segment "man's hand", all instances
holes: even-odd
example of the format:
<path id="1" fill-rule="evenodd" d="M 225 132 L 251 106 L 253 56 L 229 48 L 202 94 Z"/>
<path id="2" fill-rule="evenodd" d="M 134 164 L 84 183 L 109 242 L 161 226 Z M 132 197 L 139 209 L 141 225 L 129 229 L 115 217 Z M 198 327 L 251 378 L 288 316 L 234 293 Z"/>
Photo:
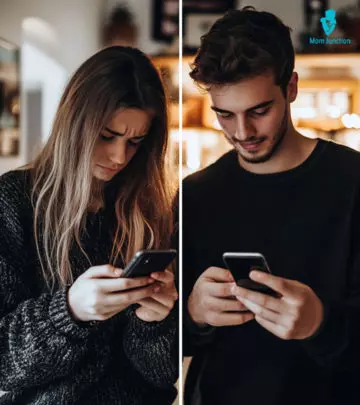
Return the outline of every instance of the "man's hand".
<path id="1" fill-rule="evenodd" d="M 253 271 L 249 274 L 251 279 L 267 286 L 280 294 L 281 298 L 276 298 L 260 293 L 248 290 L 238 286 L 234 286 L 231 293 L 254 314 L 257 322 L 266 329 L 275 335 L 285 340 L 294 339 L 305 339 L 311 337 L 318 329 L 323 319 L 323 306 L 321 301 L 310 287 L 297 281 L 274 276 L 265 272 L 257 271 Z"/>
<path id="2" fill-rule="evenodd" d="M 217 267 L 210 267 L 199 277 L 195 284 L 188 301 L 188 310 L 193 321 L 199 325 L 225 326 L 234 325 L 239 325 L 254 319 L 254 314 L 247 312 L 240 312 L 247 310 L 245 306 L 233 297 L 232 289 L 235 285 L 234 280 L 230 272 L 225 269 Z"/>

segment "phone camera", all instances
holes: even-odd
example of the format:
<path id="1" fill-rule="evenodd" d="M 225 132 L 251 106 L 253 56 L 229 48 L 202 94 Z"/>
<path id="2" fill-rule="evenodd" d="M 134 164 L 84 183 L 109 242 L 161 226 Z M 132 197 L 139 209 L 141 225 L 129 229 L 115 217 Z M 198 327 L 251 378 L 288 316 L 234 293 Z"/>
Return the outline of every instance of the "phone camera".
<path id="1" fill-rule="evenodd" d="M 149 259 L 146 259 L 144 262 L 144 264 L 148 264 L 149 263 Z"/>

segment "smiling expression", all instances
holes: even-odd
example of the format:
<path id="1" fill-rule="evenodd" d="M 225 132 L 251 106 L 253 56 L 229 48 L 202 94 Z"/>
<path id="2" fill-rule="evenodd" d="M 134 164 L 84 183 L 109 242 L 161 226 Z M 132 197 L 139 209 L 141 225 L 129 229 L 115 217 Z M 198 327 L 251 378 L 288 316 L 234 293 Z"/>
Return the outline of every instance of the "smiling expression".
<path id="1" fill-rule="evenodd" d="M 233 145 L 238 152 L 241 159 L 250 163 L 261 163 L 270 159 L 276 151 L 287 132 L 289 120 L 288 103 L 296 97 L 296 86 L 291 82 L 288 89 L 288 99 L 285 98 L 280 87 L 274 83 L 273 75 L 269 73 L 232 84 L 220 86 L 213 86 L 209 91 L 213 104 L 212 108 L 216 113 L 220 124 L 228 141 Z"/>

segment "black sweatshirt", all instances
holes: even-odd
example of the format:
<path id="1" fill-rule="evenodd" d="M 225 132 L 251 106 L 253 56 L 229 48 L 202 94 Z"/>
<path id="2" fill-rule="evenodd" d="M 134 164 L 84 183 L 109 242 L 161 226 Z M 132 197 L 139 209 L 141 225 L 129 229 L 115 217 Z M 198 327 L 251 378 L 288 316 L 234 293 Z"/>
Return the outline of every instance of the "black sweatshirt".
<path id="1" fill-rule="evenodd" d="M 312 153 L 300 166 L 285 172 L 259 175 L 245 171 L 240 165 L 235 151 L 231 151 L 207 168 L 186 178 L 183 187 L 183 274 L 185 301 L 199 275 L 210 266 L 225 267 L 222 261 L 222 254 L 227 251 L 237 252 L 260 252 L 264 254 L 274 275 L 297 280 L 311 287 L 324 303 L 325 320 L 317 336 L 306 340 L 282 340 L 263 328 L 254 320 L 239 326 L 197 329 L 188 316 L 185 321 L 184 354 L 194 356 L 186 384 L 185 392 L 186 404 L 217 405 L 283 405 L 312 404 L 341 405 L 359 403 L 360 393 L 360 154 L 346 147 L 320 140 Z"/>
<path id="2" fill-rule="evenodd" d="M 36 252 L 33 234 L 33 211 L 30 200 L 31 185 L 28 171 L 12 171 L 0 177 L 0 390 L 8 392 L 0 398 L 0 404 L 45 405 L 70 405 L 74 404 L 95 405 L 137 405 L 154 404 L 170 405 L 176 395 L 174 384 L 177 378 L 177 353 L 176 318 L 174 312 L 163 321 L 148 323 L 137 318 L 133 306 L 110 319 L 91 327 L 89 323 L 75 322 L 71 317 L 67 304 L 67 288 L 57 288 L 53 294 L 46 289 Z M 112 245 L 110 230 L 114 225 L 113 210 L 106 208 L 95 214 L 89 214 L 86 225 L 86 231 L 82 236 L 82 244 L 93 265 L 108 264 Z M 77 247 L 73 247 L 70 253 L 70 259 L 76 278 L 91 266 Z"/>

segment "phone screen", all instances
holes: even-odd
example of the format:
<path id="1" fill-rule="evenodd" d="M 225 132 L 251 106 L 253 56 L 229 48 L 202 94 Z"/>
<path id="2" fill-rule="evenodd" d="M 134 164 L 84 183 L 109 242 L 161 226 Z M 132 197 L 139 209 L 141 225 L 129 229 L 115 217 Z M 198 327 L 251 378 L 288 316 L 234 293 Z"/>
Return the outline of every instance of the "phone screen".
<path id="1" fill-rule="evenodd" d="M 270 273 L 270 271 L 265 259 L 261 254 L 257 254 L 233 253 L 235 254 L 228 253 L 223 254 L 223 259 L 228 269 L 229 269 L 233 276 L 238 286 L 252 290 L 271 295 L 278 295 L 275 291 L 264 285 L 254 281 L 249 278 L 249 273 L 253 270 L 263 271 Z"/>

